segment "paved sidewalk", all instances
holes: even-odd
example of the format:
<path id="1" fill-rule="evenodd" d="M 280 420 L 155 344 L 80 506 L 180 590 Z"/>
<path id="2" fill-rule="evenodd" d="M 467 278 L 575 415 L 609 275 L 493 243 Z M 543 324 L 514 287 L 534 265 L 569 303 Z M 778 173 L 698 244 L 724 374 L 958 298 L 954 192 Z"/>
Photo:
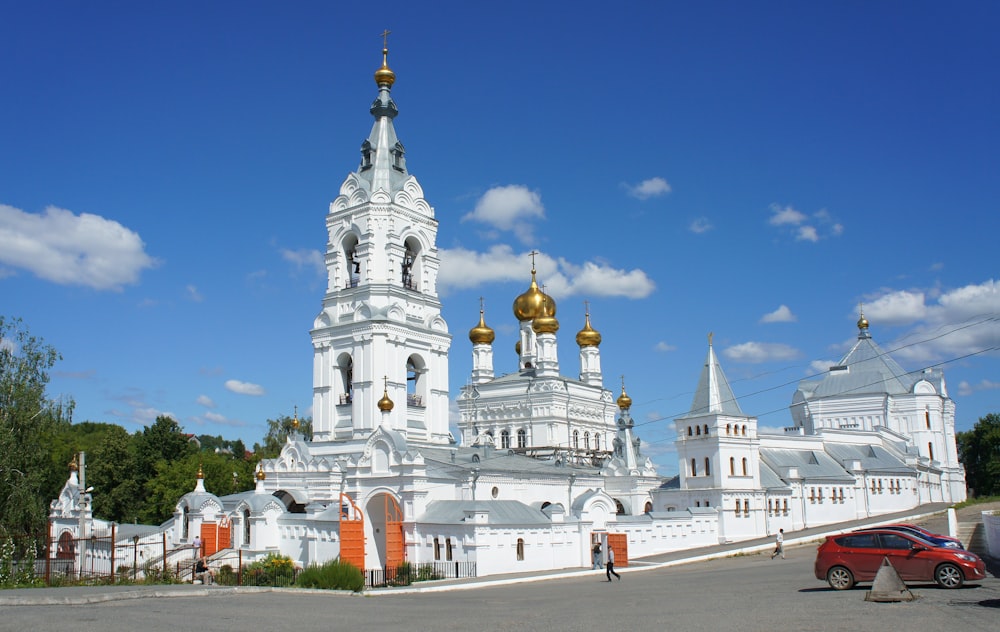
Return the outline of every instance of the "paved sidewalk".
<path id="1" fill-rule="evenodd" d="M 53 588 L 19 589 L 0 591 L 0 607 L 28 605 L 78 605 L 139 598 L 171 598 L 201 596 L 220 596 L 258 592 L 293 591 L 298 594 L 319 593 L 325 595 L 360 596 L 349 592 L 290 588 L 210 586 L 186 584 L 170 585 L 84 586 Z M 938 532 L 948 533 L 947 504 L 938 503 L 922 506 L 911 510 L 854 521 L 805 529 L 786 533 L 785 542 L 786 547 L 816 544 L 825 536 L 867 526 L 897 522 L 919 522 Z M 421 582 L 410 586 L 365 590 L 364 596 L 378 596 L 472 589 L 505 584 L 532 582 L 584 576 L 600 572 L 588 569 L 561 569 L 543 572 L 517 573 L 484 577 Z M 724 557 L 757 554 L 774 550 L 773 536 L 757 539 L 665 553 L 630 561 L 629 566 L 618 569 L 624 574 L 629 574 Z M 980 521 L 981 511 L 1000 508 L 1000 503 L 962 508 L 958 515 L 959 523 Z"/>

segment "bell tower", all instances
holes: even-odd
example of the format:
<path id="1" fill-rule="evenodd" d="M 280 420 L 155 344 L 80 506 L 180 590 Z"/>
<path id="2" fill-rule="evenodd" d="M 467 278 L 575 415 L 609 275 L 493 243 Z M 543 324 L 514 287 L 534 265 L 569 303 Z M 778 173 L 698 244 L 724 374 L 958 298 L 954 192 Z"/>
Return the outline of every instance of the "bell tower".
<path id="1" fill-rule="evenodd" d="M 387 65 L 388 48 L 384 45 L 382 66 L 374 73 L 378 94 L 370 109 L 375 122 L 367 139 L 362 143 L 360 165 L 344 181 L 326 216 L 327 240 L 326 253 L 327 289 L 311 332 L 314 351 L 313 421 L 314 441 L 362 440 L 379 426 L 384 415 L 378 404 L 383 395 L 394 401 L 392 427 L 416 443 L 446 444 L 453 441 L 448 428 L 448 356 L 451 340 L 436 289 L 439 261 L 436 243 L 437 221 L 418 181 L 407 171 L 404 146 L 398 139 L 392 122 L 399 112 L 390 92 L 397 76 Z"/>

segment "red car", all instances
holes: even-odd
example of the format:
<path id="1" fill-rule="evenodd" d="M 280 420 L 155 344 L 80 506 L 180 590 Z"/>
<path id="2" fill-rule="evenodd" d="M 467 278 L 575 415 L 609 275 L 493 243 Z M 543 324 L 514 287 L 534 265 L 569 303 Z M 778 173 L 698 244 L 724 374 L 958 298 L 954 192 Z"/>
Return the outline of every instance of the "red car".
<path id="1" fill-rule="evenodd" d="M 986 578 L 985 564 L 979 557 L 970 552 L 953 548 L 937 547 L 928 541 L 902 532 L 888 529 L 873 529 L 864 531 L 828 536 L 818 549 L 814 569 L 817 579 L 826 580 L 834 590 L 847 590 L 859 582 L 872 581 L 884 559 L 888 559 L 904 582 L 922 582 L 933 581 L 943 588 L 958 588 L 966 581 Z"/>

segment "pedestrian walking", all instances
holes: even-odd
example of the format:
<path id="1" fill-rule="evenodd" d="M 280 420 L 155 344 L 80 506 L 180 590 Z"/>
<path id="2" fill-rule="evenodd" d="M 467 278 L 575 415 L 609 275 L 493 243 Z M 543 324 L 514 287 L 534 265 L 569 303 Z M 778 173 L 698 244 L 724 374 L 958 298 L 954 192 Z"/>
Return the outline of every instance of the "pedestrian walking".
<path id="1" fill-rule="evenodd" d="M 593 569 L 598 569 L 603 568 L 603 564 L 601 558 L 601 546 L 600 542 L 595 542 L 593 549 Z"/>
<path id="2" fill-rule="evenodd" d="M 614 569 L 615 554 L 613 548 L 609 545 L 607 552 L 606 567 L 606 574 L 608 582 L 612 582 L 611 575 L 613 575 L 620 581 L 621 577 Z"/>
<path id="3" fill-rule="evenodd" d="M 783 529 L 780 529 L 775 538 L 775 549 L 771 556 L 772 561 L 776 556 L 780 555 L 783 560 L 785 557 L 783 546 Z"/>

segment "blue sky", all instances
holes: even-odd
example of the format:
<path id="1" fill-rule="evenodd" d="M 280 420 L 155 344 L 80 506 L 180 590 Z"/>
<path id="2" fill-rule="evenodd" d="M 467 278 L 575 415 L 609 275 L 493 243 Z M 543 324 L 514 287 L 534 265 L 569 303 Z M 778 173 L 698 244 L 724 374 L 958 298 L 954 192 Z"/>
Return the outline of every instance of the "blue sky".
<path id="1" fill-rule="evenodd" d="M 189 431 L 259 442 L 269 418 L 311 410 L 311 326 L 324 292 L 325 215 L 370 129 L 382 30 L 388 28 L 398 135 L 407 148 L 407 164 L 437 211 L 444 315 L 453 333 L 450 382 L 454 398 L 472 368 L 469 336 L 484 296 L 487 323 L 496 330 L 496 372 L 515 371 L 513 299 L 528 287 L 531 249 L 538 250 L 539 280 L 559 303 L 561 370 L 572 377 L 580 370 L 574 335 L 583 326 L 584 300 L 600 333 L 605 385 L 616 391 L 624 374 L 645 449 L 667 474 L 676 471 L 672 418 L 688 411 L 710 333 L 743 410 L 766 427 L 785 426 L 796 383 L 838 360 L 856 338 L 857 307 L 863 301 L 874 339 L 906 368 L 943 367 L 962 431 L 1000 407 L 997 240 L 1000 160 L 999 5 L 993 2 L 765 2 L 473 3 L 183 2 L 56 2 L 0 3 L 0 310 L 61 351 L 49 395 L 76 399 L 75 420 L 108 421 L 135 430 L 168 413 Z"/>

